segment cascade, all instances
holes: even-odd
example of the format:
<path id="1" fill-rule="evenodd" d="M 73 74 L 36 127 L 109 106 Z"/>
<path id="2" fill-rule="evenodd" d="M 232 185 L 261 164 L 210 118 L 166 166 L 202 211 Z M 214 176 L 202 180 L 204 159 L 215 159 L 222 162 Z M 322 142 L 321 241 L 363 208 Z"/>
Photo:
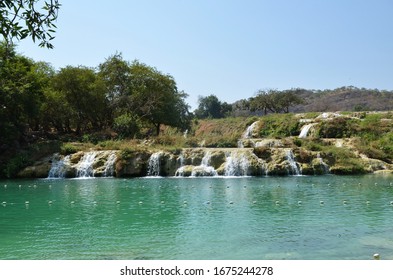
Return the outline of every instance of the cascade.
<path id="1" fill-rule="evenodd" d="M 93 152 L 95 151 L 91 152 L 85 153 L 79 162 L 77 166 L 77 177 L 85 178 L 86 177 L 94 177 L 94 170 L 93 166 L 97 152 Z"/>
<path id="2" fill-rule="evenodd" d="M 321 166 L 322 166 L 324 173 L 325 174 L 331 173 L 330 172 L 330 167 L 325 163 L 320 155 L 320 153 L 317 154 L 317 159 Z"/>
<path id="3" fill-rule="evenodd" d="M 160 159 L 162 152 L 157 152 L 155 153 L 154 153 L 150 156 L 148 164 L 148 170 L 147 175 L 150 176 L 159 176 L 160 174 Z"/>
<path id="4" fill-rule="evenodd" d="M 76 164 L 74 159 L 79 157 L 77 154 L 71 155 L 67 155 L 62 160 L 60 154 L 54 154 L 51 168 L 48 174 L 48 178 L 53 178 L 78 177 L 85 178 L 94 177 L 95 175 L 104 177 L 113 176 L 115 172 L 115 163 L 117 159 L 116 151 L 91 151 L 83 154 L 83 155 Z"/>
<path id="5" fill-rule="evenodd" d="M 184 166 L 185 160 L 184 155 L 185 154 L 181 153 L 177 160 L 180 167 Z"/>
<path id="6" fill-rule="evenodd" d="M 183 153 L 181 153 L 177 160 L 178 163 L 180 167 L 176 170 L 175 174 L 176 178 L 178 176 L 183 177 L 184 175 L 185 169 L 184 171 L 185 167 L 184 168 L 185 159 Z"/>
<path id="7" fill-rule="evenodd" d="M 49 170 L 48 178 L 64 178 L 68 166 L 70 166 L 70 155 L 67 156 L 62 159 L 59 159 L 59 154 L 55 154 L 53 158 L 53 159 L 50 171 Z"/>
<path id="8" fill-rule="evenodd" d="M 248 174 L 248 169 L 250 164 L 246 154 L 245 152 L 238 151 L 234 150 L 227 154 L 227 156 L 225 166 L 225 176 L 247 176 Z"/>
<path id="9" fill-rule="evenodd" d="M 243 138 L 249 139 L 253 137 L 253 133 L 256 126 L 258 125 L 259 121 L 256 121 L 249 126 L 247 128 L 243 135 Z"/>
<path id="10" fill-rule="evenodd" d="M 308 134 L 310 129 L 315 125 L 317 124 L 315 123 L 309 123 L 311 124 L 307 124 L 303 126 L 300 133 L 298 137 L 301 138 L 306 138 Z"/>
<path id="11" fill-rule="evenodd" d="M 290 168 L 289 173 L 293 175 L 301 175 L 301 172 L 295 159 L 294 155 L 291 149 L 288 149 L 287 151 L 286 158 L 289 164 Z"/>
<path id="12" fill-rule="evenodd" d="M 209 165 L 211 158 L 211 153 L 212 152 L 208 151 L 206 153 L 205 151 L 204 157 L 203 157 L 201 162 L 201 166 L 209 166 Z"/>
<path id="13" fill-rule="evenodd" d="M 250 141 L 251 138 L 253 138 L 254 131 L 259 122 L 260 121 L 255 121 L 255 122 L 251 124 L 251 125 L 247 127 L 246 131 L 243 133 L 242 137 L 238 140 L 237 144 L 238 148 L 244 148 L 244 142 L 243 142 L 245 139 Z M 251 142 L 254 146 L 254 141 L 251 140 Z"/>
<path id="14" fill-rule="evenodd" d="M 114 173 L 115 161 L 116 163 L 117 157 L 115 152 L 111 152 L 108 156 L 106 161 L 104 165 L 104 169 L 103 176 L 106 177 L 112 177 Z"/>
<path id="15" fill-rule="evenodd" d="M 178 168 L 175 173 L 175 177 L 184 177 L 185 172 L 185 168 L 186 167 L 182 166 Z"/>
<path id="16" fill-rule="evenodd" d="M 210 166 L 211 153 L 210 151 L 206 151 L 203 158 L 202 159 L 200 166 L 198 166 L 194 167 L 192 171 L 191 176 L 216 176 L 218 175 L 216 170 L 215 170 L 213 166 Z"/>

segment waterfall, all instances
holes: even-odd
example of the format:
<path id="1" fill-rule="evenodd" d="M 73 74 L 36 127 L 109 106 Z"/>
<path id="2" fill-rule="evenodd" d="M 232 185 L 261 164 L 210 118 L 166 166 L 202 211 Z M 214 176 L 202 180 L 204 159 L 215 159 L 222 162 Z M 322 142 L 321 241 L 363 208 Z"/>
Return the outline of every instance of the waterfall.
<path id="1" fill-rule="evenodd" d="M 178 163 L 180 167 L 183 167 L 185 162 L 184 154 L 182 153 L 181 153 L 177 160 L 177 164 Z"/>
<path id="2" fill-rule="evenodd" d="M 148 170 L 147 175 L 150 176 L 159 176 L 160 174 L 160 159 L 162 152 L 157 152 L 155 153 L 154 153 L 150 156 L 148 164 Z"/>
<path id="3" fill-rule="evenodd" d="M 91 151 L 86 153 L 80 152 L 72 155 L 68 155 L 61 159 L 59 154 L 54 154 L 51 168 L 48 175 L 48 178 L 57 178 L 74 177 L 87 178 L 97 176 L 110 177 L 114 175 L 115 171 L 115 163 L 117 159 L 116 151 Z M 78 159 L 78 162 L 74 161 Z"/>
<path id="4" fill-rule="evenodd" d="M 310 129 L 315 125 L 317 124 L 313 123 L 309 123 L 311 124 L 307 124 L 303 126 L 300 133 L 298 137 L 301 138 L 306 138 Z"/>
<path id="5" fill-rule="evenodd" d="M 207 151 L 202 159 L 201 164 L 201 166 L 209 166 L 209 165 L 211 158 L 211 152 L 209 151 Z"/>
<path id="6" fill-rule="evenodd" d="M 324 174 L 326 174 L 330 173 L 330 169 L 329 165 L 328 165 L 325 163 L 320 155 L 320 153 L 317 154 L 317 159 L 321 166 L 323 170 Z"/>
<path id="7" fill-rule="evenodd" d="M 288 160 L 289 166 L 290 168 L 289 173 L 293 175 L 301 175 L 301 172 L 296 161 L 295 162 L 295 157 L 292 150 L 290 149 L 288 149 L 286 156 L 287 162 Z"/>
<path id="8" fill-rule="evenodd" d="M 104 165 L 104 169 L 103 176 L 106 177 L 112 177 L 114 173 L 115 169 L 115 163 L 117 159 L 116 153 L 115 152 L 111 152 L 108 156 L 106 161 Z"/>
<path id="9" fill-rule="evenodd" d="M 64 178 L 66 174 L 65 174 L 67 169 L 70 165 L 70 155 L 67 156 L 62 159 L 59 159 L 59 154 L 55 154 L 53 158 L 53 159 L 50 171 L 49 170 L 48 178 Z"/>
<path id="10" fill-rule="evenodd" d="M 185 168 L 186 167 L 182 166 L 178 168 L 175 173 L 175 177 L 184 177 L 185 169 Z"/>
<path id="11" fill-rule="evenodd" d="M 87 152 L 89 153 L 85 153 L 79 162 L 77 166 L 77 177 L 85 178 L 88 177 L 94 177 L 94 170 L 93 166 L 97 152 Z"/>
<path id="12" fill-rule="evenodd" d="M 216 170 L 215 170 L 213 166 L 210 166 L 211 153 L 210 151 L 206 151 L 203 158 L 202 159 L 200 166 L 198 166 L 194 167 L 192 171 L 191 176 L 216 176 L 218 175 Z"/>
<path id="13" fill-rule="evenodd" d="M 235 151 L 233 151 L 227 154 L 227 156 L 225 166 L 225 176 L 246 176 L 248 175 L 249 161 L 245 152 Z"/>
<path id="14" fill-rule="evenodd" d="M 238 148 L 245 148 L 244 142 L 248 143 L 247 144 L 247 146 L 251 146 L 249 145 L 255 146 L 255 144 L 253 140 L 250 139 L 253 138 L 254 131 L 259 122 L 260 121 L 256 121 L 249 126 L 248 126 L 246 130 L 243 134 L 241 138 L 238 140 L 237 145 Z"/>
<path id="15" fill-rule="evenodd" d="M 178 163 L 180 167 L 176 170 L 175 175 L 177 178 L 178 176 L 182 177 L 184 176 L 185 166 L 184 168 L 185 159 L 183 153 L 181 153 L 177 160 Z"/>
<path id="16" fill-rule="evenodd" d="M 247 128 L 243 135 L 243 139 L 244 138 L 248 139 L 253 137 L 254 130 L 257 125 L 259 122 L 260 121 L 256 121 L 249 126 Z"/>

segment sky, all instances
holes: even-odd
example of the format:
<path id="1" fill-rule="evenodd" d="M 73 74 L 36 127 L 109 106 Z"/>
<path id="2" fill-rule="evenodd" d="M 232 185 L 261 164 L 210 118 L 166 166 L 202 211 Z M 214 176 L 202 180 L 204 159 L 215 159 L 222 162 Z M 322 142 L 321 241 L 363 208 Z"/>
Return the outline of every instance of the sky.
<path id="1" fill-rule="evenodd" d="M 40 48 L 29 39 L 18 42 L 17 52 L 36 60 L 49 62 L 57 69 L 70 65 L 96 67 L 111 55 L 121 52 L 126 61 L 138 60 L 174 77 L 179 90 L 185 91 L 189 96 L 186 101 L 196 110 L 199 96 L 216 95 L 220 101 L 229 103 L 254 96 L 259 89 L 276 89 L 281 90 L 299 87 L 309 89 L 332 89 L 344 86 L 353 86 L 393 91 L 393 1 L 389 0 L 202 0 L 110 0 L 60 0 L 62 5 L 57 22 L 57 30 L 53 50 Z"/>

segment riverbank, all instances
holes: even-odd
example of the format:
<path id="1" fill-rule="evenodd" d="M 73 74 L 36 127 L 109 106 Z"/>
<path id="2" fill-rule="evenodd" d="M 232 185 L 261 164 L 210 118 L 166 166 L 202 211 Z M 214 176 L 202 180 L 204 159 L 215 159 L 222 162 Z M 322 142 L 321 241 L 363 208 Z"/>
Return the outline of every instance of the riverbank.
<path id="1" fill-rule="evenodd" d="M 160 137 L 139 140 L 103 141 L 95 144 L 90 142 L 69 142 L 56 145 L 51 144 L 52 149 L 46 149 L 48 153 L 43 156 L 42 148 L 38 159 L 36 154 L 29 163 L 15 173 L 16 177 L 26 178 L 59 177 L 100 177 L 105 176 L 128 177 L 161 176 L 267 176 L 338 174 L 343 175 L 382 172 L 393 173 L 393 114 L 389 112 L 373 112 L 341 113 L 330 113 L 286 114 L 247 118 L 233 118 L 195 121 L 192 130 L 181 133 L 165 127 Z"/>

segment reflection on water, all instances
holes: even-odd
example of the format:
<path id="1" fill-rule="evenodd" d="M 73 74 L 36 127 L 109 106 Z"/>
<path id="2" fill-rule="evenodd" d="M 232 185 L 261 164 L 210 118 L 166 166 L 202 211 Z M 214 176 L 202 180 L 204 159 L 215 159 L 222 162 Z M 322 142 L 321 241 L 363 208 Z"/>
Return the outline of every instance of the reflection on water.
<path id="1" fill-rule="evenodd" d="M 371 259 L 374 253 L 379 253 L 382 259 L 393 259 L 393 189 L 393 176 L 355 176 L 341 177 L 331 175 L 320 177 L 308 176 L 276 177 L 208 178 L 77 179 L 62 180 L 0 181 L 0 259 Z"/>

